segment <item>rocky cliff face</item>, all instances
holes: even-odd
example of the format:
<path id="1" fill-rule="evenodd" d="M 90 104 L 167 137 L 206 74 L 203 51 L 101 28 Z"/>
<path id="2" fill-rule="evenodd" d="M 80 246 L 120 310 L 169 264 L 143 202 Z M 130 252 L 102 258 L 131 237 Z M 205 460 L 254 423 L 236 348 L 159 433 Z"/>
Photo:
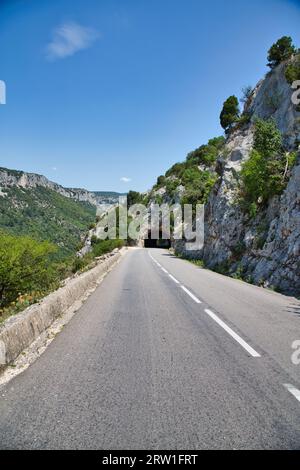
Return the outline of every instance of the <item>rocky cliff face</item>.
<path id="1" fill-rule="evenodd" d="M 12 170 L 4 168 L 0 168 L 0 193 L 5 195 L 5 188 L 16 187 L 28 189 L 32 188 L 41 187 L 47 188 L 55 191 L 63 196 L 82 202 L 87 202 L 97 207 L 98 205 L 103 204 L 115 203 L 118 199 L 118 193 L 91 192 L 84 189 L 74 188 L 65 188 L 62 186 L 47 179 L 45 176 L 32 173 L 27 173 L 22 171 Z"/>
<path id="2" fill-rule="evenodd" d="M 238 190 L 238 176 L 242 164 L 248 157 L 253 144 L 254 122 L 256 117 L 264 119 L 274 118 L 282 135 L 286 150 L 296 150 L 300 142 L 300 113 L 290 99 L 293 91 L 284 76 L 285 63 L 280 65 L 268 74 L 265 79 L 259 82 L 247 107 L 252 116 L 249 124 L 242 129 L 236 131 L 228 138 L 225 148 L 226 158 L 219 158 L 218 163 L 220 178 L 209 199 L 206 210 L 205 244 L 202 255 L 207 265 L 213 268 L 226 266 L 230 274 L 243 271 L 243 277 L 254 283 L 275 288 L 291 294 L 300 294 L 300 164 L 299 157 L 283 195 L 271 199 L 266 209 L 260 212 L 256 218 L 249 220 L 236 203 L 236 197 Z"/>

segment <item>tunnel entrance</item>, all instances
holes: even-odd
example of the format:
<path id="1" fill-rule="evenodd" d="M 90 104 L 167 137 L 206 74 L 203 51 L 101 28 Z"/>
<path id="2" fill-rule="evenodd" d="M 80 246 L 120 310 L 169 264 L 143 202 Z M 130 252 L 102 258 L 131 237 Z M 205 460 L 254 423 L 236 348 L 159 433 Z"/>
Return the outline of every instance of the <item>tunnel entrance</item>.
<path id="1" fill-rule="evenodd" d="M 151 238 L 151 230 L 149 230 L 148 233 L 148 238 L 145 238 L 144 241 L 144 247 L 147 248 L 170 248 L 171 246 L 170 239 L 164 238 L 164 236 L 160 229 L 159 233 L 159 237 L 160 238 L 156 239 Z"/>

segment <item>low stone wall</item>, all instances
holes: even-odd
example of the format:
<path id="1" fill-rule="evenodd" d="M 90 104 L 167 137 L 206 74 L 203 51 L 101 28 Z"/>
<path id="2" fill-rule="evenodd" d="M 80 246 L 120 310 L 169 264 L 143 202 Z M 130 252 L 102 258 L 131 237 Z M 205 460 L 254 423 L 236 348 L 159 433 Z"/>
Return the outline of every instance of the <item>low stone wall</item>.
<path id="1" fill-rule="evenodd" d="M 29 307 L 22 312 L 7 319 L 0 327 L 0 371 L 15 360 L 24 349 L 31 345 L 32 342 L 38 338 L 40 334 L 46 330 L 53 322 L 57 318 L 72 306 L 75 302 L 80 300 L 85 295 L 87 291 L 97 286 L 99 279 L 118 261 L 122 254 L 118 251 L 100 262 L 96 267 L 67 281 L 65 285 L 49 295 L 40 302 Z"/>

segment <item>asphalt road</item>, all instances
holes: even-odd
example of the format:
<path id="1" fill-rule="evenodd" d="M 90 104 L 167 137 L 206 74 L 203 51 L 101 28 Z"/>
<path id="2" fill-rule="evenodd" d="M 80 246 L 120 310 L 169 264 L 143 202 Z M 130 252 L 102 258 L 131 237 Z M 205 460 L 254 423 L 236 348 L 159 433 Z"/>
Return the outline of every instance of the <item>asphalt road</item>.
<path id="1" fill-rule="evenodd" d="M 292 363 L 292 343 L 300 337 L 300 304 L 296 300 L 201 269 L 160 249 L 136 249 L 130 251 L 91 296 L 38 360 L 0 391 L 0 448 L 5 449 L 273 449 L 300 449 L 300 366 Z"/>

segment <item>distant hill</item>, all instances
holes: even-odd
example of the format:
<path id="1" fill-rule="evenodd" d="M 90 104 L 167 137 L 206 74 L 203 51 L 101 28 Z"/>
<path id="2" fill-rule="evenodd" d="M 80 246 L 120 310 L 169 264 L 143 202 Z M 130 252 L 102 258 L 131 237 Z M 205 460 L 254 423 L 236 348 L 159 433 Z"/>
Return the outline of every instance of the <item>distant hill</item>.
<path id="1" fill-rule="evenodd" d="M 58 257 L 62 258 L 75 252 L 82 239 L 95 219 L 97 205 L 104 203 L 112 203 L 117 201 L 119 194 L 115 192 L 92 192 L 82 189 L 65 188 L 58 184 L 50 181 L 42 175 L 4 168 L 0 168 L 0 228 L 14 234 L 29 235 L 39 240 L 49 240 L 59 247 Z"/>

